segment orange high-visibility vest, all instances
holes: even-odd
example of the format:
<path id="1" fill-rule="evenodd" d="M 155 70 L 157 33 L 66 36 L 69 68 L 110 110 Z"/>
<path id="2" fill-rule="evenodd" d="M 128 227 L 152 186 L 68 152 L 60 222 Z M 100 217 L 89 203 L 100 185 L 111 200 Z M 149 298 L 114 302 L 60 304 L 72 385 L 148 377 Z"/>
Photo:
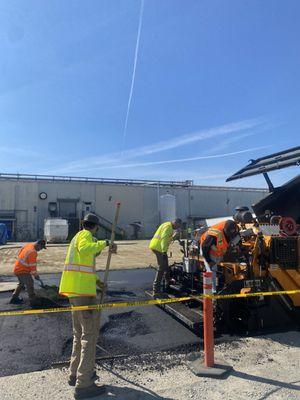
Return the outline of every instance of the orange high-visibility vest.
<path id="1" fill-rule="evenodd" d="M 216 237 L 217 241 L 217 244 L 212 246 L 211 245 L 210 254 L 211 255 L 215 257 L 223 257 L 227 250 L 229 246 L 229 244 L 226 239 L 224 232 L 224 228 L 227 221 L 228 220 L 226 220 L 222 222 L 212 226 L 201 236 L 201 246 L 208 235 Z"/>
<path id="2" fill-rule="evenodd" d="M 16 262 L 15 263 L 13 272 L 17 275 L 24 274 L 31 274 L 35 275 L 36 273 L 37 259 L 37 252 L 35 248 L 35 244 L 33 243 L 29 243 L 22 247 L 18 254 L 18 258 Z"/>

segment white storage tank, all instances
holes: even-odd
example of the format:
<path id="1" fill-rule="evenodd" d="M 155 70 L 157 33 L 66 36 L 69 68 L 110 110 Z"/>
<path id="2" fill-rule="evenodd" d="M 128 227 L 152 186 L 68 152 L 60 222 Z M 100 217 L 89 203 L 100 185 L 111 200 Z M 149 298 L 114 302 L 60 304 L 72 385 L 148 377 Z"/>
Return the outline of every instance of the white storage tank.
<path id="1" fill-rule="evenodd" d="M 44 230 L 44 236 L 47 242 L 53 242 L 58 243 L 65 242 L 68 236 L 68 232 L 69 228 L 68 221 L 65 219 L 55 218 L 45 219 Z"/>
<path id="2" fill-rule="evenodd" d="M 161 223 L 169 221 L 174 221 L 176 218 L 176 197 L 170 194 L 160 195 L 160 219 Z"/>

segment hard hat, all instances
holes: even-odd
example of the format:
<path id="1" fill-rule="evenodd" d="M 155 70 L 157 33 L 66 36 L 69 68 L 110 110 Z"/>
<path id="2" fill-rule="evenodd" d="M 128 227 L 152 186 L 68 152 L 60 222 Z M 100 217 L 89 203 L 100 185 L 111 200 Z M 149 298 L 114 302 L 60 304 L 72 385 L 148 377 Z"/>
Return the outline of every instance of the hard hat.
<path id="1" fill-rule="evenodd" d="M 100 225 L 100 223 L 99 219 L 96 214 L 91 213 L 89 213 L 85 215 L 83 221 L 86 222 L 90 222 L 95 224 L 96 225 Z"/>

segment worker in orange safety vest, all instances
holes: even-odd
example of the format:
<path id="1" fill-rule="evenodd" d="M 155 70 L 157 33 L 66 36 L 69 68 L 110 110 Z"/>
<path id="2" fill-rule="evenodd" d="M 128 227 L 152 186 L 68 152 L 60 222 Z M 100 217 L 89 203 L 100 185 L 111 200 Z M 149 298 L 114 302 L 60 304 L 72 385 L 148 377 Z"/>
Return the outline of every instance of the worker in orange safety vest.
<path id="1" fill-rule="evenodd" d="M 209 272 L 213 272 L 213 292 L 215 293 L 217 288 L 216 279 L 217 266 L 222 260 L 227 251 L 232 244 L 237 244 L 240 240 L 239 230 L 238 226 L 235 221 L 231 220 L 226 220 L 210 227 L 207 231 L 202 234 L 200 241 L 201 249 L 201 253 L 204 259 L 204 263 L 207 271 Z"/>
<path id="2" fill-rule="evenodd" d="M 23 289 L 26 288 L 29 298 L 30 304 L 33 305 L 35 304 L 36 298 L 34 290 L 34 286 L 33 277 L 36 279 L 40 279 L 37 270 L 37 253 L 41 250 L 46 248 L 46 244 L 45 240 L 39 240 L 34 243 L 29 243 L 22 247 L 18 254 L 18 257 L 14 265 L 13 273 L 17 276 L 19 282 L 17 287 L 13 293 L 12 297 L 10 301 L 11 304 L 23 304 L 23 299 L 18 297 Z"/>

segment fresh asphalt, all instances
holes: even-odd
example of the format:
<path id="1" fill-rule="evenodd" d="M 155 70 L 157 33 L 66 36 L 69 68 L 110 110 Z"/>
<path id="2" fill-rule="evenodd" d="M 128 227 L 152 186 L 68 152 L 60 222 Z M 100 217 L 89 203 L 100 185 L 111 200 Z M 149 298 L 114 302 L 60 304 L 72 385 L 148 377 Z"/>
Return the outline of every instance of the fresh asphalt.
<path id="1" fill-rule="evenodd" d="M 47 369 L 53 364 L 69 360 L 72 342 L 71 314 L 67 313 L 60 314 L 50 314 L 26 316 L 0 317 L 0 376 L 4 376 Z M 97 352 L 98 357 L 111 357 L 121 355 L 127 355 L 140 354 L 165 350 L 170 350 L 199 343 L 199 338 L 155 305 L 146 307 L 138 307 L 107 309 L 102 312 L 101 326 Z M 145 291 L 151 289 L 155 271 L 150 269 L 120 270 L 110 272 L 106 301 L 111 302 L 140 300 L 145 299 Z M 0 310 L 21 309 L 8 303 L 11 292 L 1 292 L 0 297 Z M 46 274 L 41 276 L 44 283 L 48 285 L 59 285 L 60 274 Z M 23 309 L 29 306 L 27 297 L 24 292 L 25 305 Z M 14 278 L 1 277 L 4 280 L 13 282 Z"/>

